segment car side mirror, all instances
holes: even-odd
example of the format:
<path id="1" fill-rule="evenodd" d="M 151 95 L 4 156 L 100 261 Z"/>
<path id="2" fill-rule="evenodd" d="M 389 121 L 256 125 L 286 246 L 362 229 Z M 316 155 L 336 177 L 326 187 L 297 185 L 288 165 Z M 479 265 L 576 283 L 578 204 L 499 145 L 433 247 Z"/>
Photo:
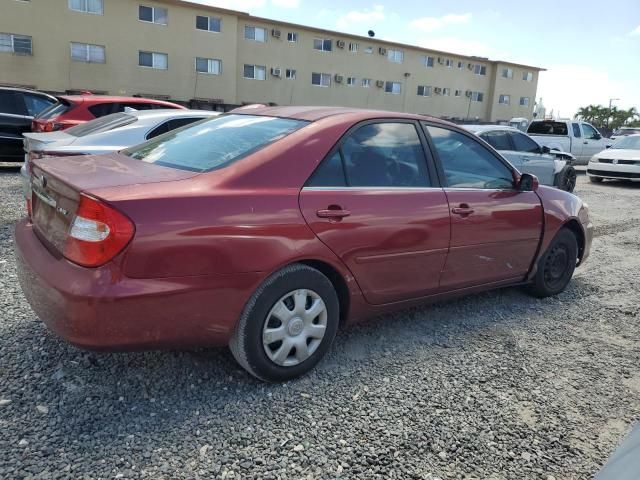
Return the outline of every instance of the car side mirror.
<path id="1" fill-rule="evenodd" d="M 527 173 L 523 173 L 520 177 L 517 184 L 518 186 L 518 190 L 522 192 L 532 192 L 537 190 L 539 186 L 539 182 L 538 178 L 534 175 Z"/>
<path id="2" fill-rule="evenodd" d="M 548 154 L 552 151 L 551 150 L 548 146 L 542 146 L 541 149 L 542 153 L 544 154 Z"/>
<path id="3" fill-rule="evenodd" d="M 612 146 L 612 144 L 608 145 L 605 146 L 606 149 L 610 149 Z"/>
<path id="4" fill-rule="evenodd" d="M 598 140 L 602 139 L 602 135 L 601 135 L 597 133 L 592 137 L 594 140 Z"/>

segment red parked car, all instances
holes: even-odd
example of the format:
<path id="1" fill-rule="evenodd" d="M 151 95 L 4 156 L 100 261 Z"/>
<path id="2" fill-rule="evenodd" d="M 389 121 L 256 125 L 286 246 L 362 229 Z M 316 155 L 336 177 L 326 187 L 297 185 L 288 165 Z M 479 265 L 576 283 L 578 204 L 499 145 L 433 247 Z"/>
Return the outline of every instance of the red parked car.
<path id="1" fill-rule="evenodd" d="M 538 185 L 534 176 L 519 173 L 483 140 L 452 124 L 418 115 L 335 108 L 306 107 L 269 107 L 239 110 L 174 131 L 117 154 L 37 160 L 32 166 L 33 215 L 17 224 L 15 235 L 19 277 L 28 301 L 50 329 L 74 344 L 91 349 L 142 349 L 228 345 L 241 365 L 261 380 L 280 381 L 299 376 L 312 368 L 329 349 L 339 325 L 412 305 L 505 286 L 523 285 L 540 298 L 564 291 L 576 267 L 589 256 L 593 228 L 585 204 L 571 193 Z"/>
<path id="2" fill-rule="evenodd" d="M 32 127 L 32 132 L 47 132 L 63 130 L 109 114 L 123 112 L 127 107 L 137 110 L 162 109 L 185 109 L 185 107 L 170 102 L 145 98 L 96 95 L 86 94 L 88 95 L 59 96 L 57 102 L 34 117 Z"/>

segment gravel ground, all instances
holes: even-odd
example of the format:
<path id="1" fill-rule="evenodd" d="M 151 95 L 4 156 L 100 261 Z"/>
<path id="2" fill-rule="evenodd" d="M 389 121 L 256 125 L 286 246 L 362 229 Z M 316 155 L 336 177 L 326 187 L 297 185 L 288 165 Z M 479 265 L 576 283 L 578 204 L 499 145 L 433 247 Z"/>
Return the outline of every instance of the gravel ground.
<path id="1" fill-rule="evenodd" d="M 52 336 L 29 308 L 17 284 L 12 249 L 12 224 L 24 213 L 17 171 L 0 171 L 0 478 L 227 478 L 294 479 L 303 478 L 494 479 L 591 479 L 640 415 L 640 322 L 638 292 L 640 279 L 640 184 L 591 184 L 581 175 L 576 192 L 589 203 L 597 229 L 591 260 L 578 271 L 567 292 L 544 301 L 531 298 L 517 289 L 507 289 L 435 306 L 405 311 L 349 328 L 339 334 L 330 356 L 308 377 L 281 386 L 258 383 L 238 367 L 226 349 L 125 354 L 101 354 L 81 351 Z"/>

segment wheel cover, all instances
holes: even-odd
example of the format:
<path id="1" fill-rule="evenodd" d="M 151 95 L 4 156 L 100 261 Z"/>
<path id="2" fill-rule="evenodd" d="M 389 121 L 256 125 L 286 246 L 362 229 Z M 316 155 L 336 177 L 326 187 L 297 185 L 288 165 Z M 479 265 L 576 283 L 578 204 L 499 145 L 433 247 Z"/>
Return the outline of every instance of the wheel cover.
<path id="1" fill-rule="evenodd" d="M 288 293 L 279 299 L 273 306 L 266 317 L 263 328 L 263 348 L 268 358 L 278 366 L 290 367 L 298 365 L 306 360 L 318 349 L 326 332 L 328 314 L 326 306 L 320 295 L 310 289 L 298 289 Z"/>
<path id="2" fill-rule="evenodd" d="M 566 273 L 570 266 L 570 255 L 566 245 L 560 244 L 553 247 L 546 259 L 545 264 L 544 277 L 545 281 L 550 288 L 555 289 L 562 286 L 563 282 L 565 281 Z"/>
<path id="3" fill-rule="evenodd" d="M 569 192 L 572 192 L 576 185 L 577 177 L 577 175 L 575 171 L 571 171 L 567 176 L 565 182 L 565 190 Z"/>

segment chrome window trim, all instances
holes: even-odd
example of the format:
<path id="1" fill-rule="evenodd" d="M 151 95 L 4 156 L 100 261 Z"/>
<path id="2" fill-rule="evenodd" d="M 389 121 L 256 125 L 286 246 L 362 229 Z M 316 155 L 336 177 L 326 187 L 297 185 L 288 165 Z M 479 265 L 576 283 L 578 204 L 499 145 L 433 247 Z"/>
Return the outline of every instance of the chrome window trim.
<path id="1" fill-rule="evenodd" d="M 304 186 L 301 190 L 314 191 L 383 191 L 387 191 L 391 190 L 396 191 L 442 191 L 443 187 L 407 187 L 395 186 L 383 187 L 379 186 L 365 187 L 361 186 L 357 187 L 339 186 L 321 186 L 314 187 Z"/>

